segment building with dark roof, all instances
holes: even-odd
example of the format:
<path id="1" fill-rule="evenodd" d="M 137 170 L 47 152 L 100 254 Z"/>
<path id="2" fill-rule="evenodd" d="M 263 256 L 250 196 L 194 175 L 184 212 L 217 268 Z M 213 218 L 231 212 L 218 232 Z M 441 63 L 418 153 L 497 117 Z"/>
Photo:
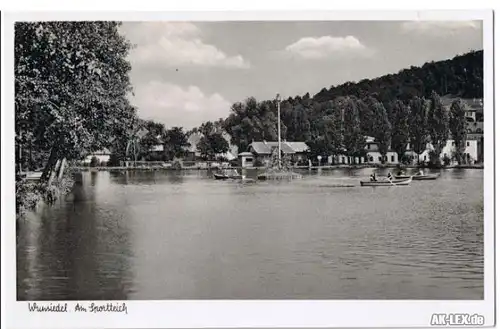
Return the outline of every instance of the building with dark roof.
<path id="1" fill-rule="evenodd" d="M 266 165 L 269 163 L 272 154 L 279 146 L 278 142 L 259 141 L 261 142 L 252 142 L 248 147 L 247 152 L 243 152 L 238 155 L 242 161 L 242 167 L 250 167 Z M 307 155 L 309 151 L 308 145 L 304 142 L 296 142 L 281 141 L 281 149 L 282 155 L 289 155 L 293 164 L 307 160 Z"/>

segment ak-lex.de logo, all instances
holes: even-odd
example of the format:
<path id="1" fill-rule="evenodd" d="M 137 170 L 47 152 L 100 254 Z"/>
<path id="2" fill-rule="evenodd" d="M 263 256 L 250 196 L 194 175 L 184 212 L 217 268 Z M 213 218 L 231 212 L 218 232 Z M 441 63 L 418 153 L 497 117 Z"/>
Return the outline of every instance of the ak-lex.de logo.
<path id="1" fill-rule="evenodd" d="M 485 321 L 484 316 L 476 314 L 456 313 L 438 314 L 432 314 L 430 324 L 433 326 L 479 326 L 484 325 Z"/>

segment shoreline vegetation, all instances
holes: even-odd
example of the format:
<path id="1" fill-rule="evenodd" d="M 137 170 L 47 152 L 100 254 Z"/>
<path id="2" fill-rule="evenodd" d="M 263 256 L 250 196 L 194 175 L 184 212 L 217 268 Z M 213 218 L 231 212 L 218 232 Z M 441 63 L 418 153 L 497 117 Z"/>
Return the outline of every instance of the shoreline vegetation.
<path id="1" fill-rule="evenodd" d="M 190 154 L 204 161 L 217 161 L 234 146 L 243 151 L 254 141 L 276 140 L 301 141 L 308 145 L 310 159 L 335 155 L 358 157 L 366 155 L 364 136 L 373 136 L 382 158 L 391 150 L 397 153 L 401 163 L 410 162 L 409 157 L 403 157 L 409 143 L 413 152 L 421 154 L 429 143 L 434 149 L 428 156 L 435 167 L 442 167 L 440 153 L 449 138 L 454 139 L 455 151 L 448 159 L 461 164 L 469 162 L 464 153 L 467 131 L 466 112 L 467 106 L 462 99 L 483 98 L 483 50 L 473 51 L 447 59 L 401 70 L 396 73 L 325 88 L 314 95 L 292 96 L 281 100 L 280 127 L 277 127 L 276 100 L 258 100 L 253 97 L 232 104 L 228 116 L 212 122 L 208 121 L 190 130 L 140 118 L 137 110 L 129 101 L 133 88 L 129 75 L 131 67 L 128 57 L 132 45 L 119 31 L 121 22 L 16 22 L 15 27 L 15 110 L 16 214 L 21 215 L 43 201 L 51 203 L 71 190 L 73 180 L 71 176 L 86 157 L 108 148 L 110 152 L 109 167 L 101 168 L 96 157 L 91 170 L 125 170 L 118 166 L 126 161 L 169 161 L 186 158 Z M 337 168 L 365 168 L 362 164 L 311 167 L 311 170 Z M 449 109 L 440 101 L 443 96 L 452 97 L 453 103 Z M 41 177 L 35 181 L 26 178 L 26 173 L 41 172 Z M 68 161 L 72 164 L 61 170 L 57 169 L 58 163 Z M 194 133 L 200 138 L 193 146 L 188 140 Z M 186 170 L 176 165 L 171 168 L 162 168 L 157 170 Z M 372 167 L 392 167 L 383 163 Z M 477 166 L 466 165 L 459 168 L 476 168 Z M 148 168 L 126 170 L 154 170 Z"/>
<path id="2" fill-rule="evenodd" d="M 75 182 L 73 175 L 74 171 L 70 168 L 65 168 L 59 177 L 50 182 L 39 180 L 16 180 L 16 215 L 17 219 L 23 218 L 26 213 L 30 211 L 34 211 L 39 208 L 41 204 L 51 205 L 61 198 L 69 194 L 73 189 Z"/>

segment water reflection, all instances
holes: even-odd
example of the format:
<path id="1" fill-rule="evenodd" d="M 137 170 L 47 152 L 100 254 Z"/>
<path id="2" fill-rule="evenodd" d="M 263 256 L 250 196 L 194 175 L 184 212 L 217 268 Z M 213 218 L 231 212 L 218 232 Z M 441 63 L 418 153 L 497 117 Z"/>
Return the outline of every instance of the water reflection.
<path id="1" fill-rule="evenodd" d="M 18 261 L 21 266 L 19 272 L 20 286 L 26 288 L 18 290 L 18 300 L 86 300 L 127 299 L 131 290 L 132 274 L 130 264 L 132 253 L 128 220 L 118 209 L 108 210 L 114 212 L 115 219 L 105 218 L 97 200 L 97 194 L 95 190 L 84 188 L 76 189 L 77 196 L 76 201 L 64 203 L 52 208 L 44 208 L 38 216 L 32 215 L 25 221 L 21 223 L 21 234 L 19 238 Z M 98 187 L 102 175 L 91 173 L 87 184 Z"/>
<path id="2" fill-rule="evenodd" d="M 371 173 L 373 169 L 343 170 L 301 171 L 305 179 L 290 183 L 261 182 L 246 185 L 233 181 L 215 181 L 207 171 L 173 172 L 112 172 L 84 173 L 73 191 L 74 198 L 32 215 L 19 225 L 17 258 L 18 274 L 18 300 L 123 299 L 324 299 L 483 299 L 483 172 L 479 170 L 442 171 L 439 179 L 431 182 L 417 181 L 409 187 L 360 188 L 358 181 Z M 327 187 L 339 182 L 357 186 L 342 189 Z M 387 175 L 387 170 L 377 169 L 378 175 Z M 257 171 L 247 171 L 248 176 L 256 175 Z"/>

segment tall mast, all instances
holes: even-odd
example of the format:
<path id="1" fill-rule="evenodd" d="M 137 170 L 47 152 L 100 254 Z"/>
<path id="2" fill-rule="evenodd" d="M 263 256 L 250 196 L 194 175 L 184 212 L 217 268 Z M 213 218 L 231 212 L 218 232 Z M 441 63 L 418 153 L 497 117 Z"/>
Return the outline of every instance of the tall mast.
<path id="1" fill-rule="evenodd" d="M 276 97 L 277 101 L 277 107 L 278 125 L 278 144 L 279 162 L 279 167 L 281 170 L 281 134 L 280 115 L 280 103 L 281 99 L 279 94 L 278 93 Z"/>

